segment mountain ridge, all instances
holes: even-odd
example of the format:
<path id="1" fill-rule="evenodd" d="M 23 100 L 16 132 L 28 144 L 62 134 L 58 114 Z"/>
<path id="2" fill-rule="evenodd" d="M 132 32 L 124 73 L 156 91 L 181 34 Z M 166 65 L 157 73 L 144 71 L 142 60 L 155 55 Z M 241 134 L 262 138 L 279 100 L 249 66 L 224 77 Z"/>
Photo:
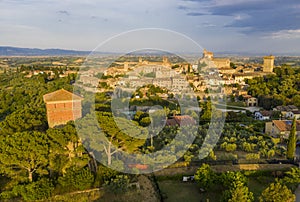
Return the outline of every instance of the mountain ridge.
<path id="1" fill-rule="evenodd" d="M 5 46 L 0 46 L 0 56 L 86 56 L 92 53 L 95 54 L 105 54 L 105 55 L 109 54 L 113 55 L 118 54 L 116 55 L 121 54 L 121 55 L 126 54 L 128 53 L 106 52 L 88 51 L 76 50 L 72 50 L 56 48 L 49 48 L 45 49 L 37 48 L 25 48 L 21 47 Z M 264 56 L 269 54 L 261 53 L 244 52 L 228 51 L 216 51 L 214 52 L 217 58 L 218 57 L 259 57 Z M 300 56 L 297 54 L 281 53 L 281 54 L 278 53 L 273 55 L 278 56 Z M 196 54 L 200 56 L 202 53 L 198 52 L 200 53 L 189 53 L 192 54 Z"/>
<path id="2" fill-rule="evenodd" d="M 55 48 L 44 49 L 36 48 L 24 48 L 8 46 L 0 46 L 0 56 L 50 56 L 69 55 L 86 55 L 90 54 L 90 51 L 85 51 L 71 50 Z"/>

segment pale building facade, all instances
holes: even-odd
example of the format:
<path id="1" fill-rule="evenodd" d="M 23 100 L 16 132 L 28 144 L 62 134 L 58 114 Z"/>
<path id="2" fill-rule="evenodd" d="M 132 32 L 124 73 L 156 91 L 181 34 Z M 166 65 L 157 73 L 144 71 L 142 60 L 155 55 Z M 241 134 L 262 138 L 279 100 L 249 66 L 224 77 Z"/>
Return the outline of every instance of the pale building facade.
<path id="1" fill-rule="evenodd" d="M 263 72 L 270 73 L 274 72 L 273 71 L 274 65 L 274 61 L 275 57 L 272 55 L 268 56 L 266 56 L 262 59 L 264 59 L 263 70 Z"/>

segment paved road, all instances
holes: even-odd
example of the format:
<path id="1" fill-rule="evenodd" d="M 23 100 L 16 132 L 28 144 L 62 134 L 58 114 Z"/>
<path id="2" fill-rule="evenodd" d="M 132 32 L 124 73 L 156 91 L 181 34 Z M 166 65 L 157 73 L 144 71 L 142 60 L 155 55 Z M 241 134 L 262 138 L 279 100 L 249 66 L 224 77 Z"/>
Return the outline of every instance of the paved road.
<path id="1" fill-rule="evenodd" d="M 217 102 L 213 102 L 213 104 L 225 107 L 231 107 L 236 109 L 236 111 L 241 111 L 237 109 L 245 110 L 248 110 L 252 112 L 258 111 L 261 109 L 258 107 L 244 107 L 234 106 L 223 104 Z M 229 109 L 226 110 L 229 111 L 233 111 L 235 110 Z"/>

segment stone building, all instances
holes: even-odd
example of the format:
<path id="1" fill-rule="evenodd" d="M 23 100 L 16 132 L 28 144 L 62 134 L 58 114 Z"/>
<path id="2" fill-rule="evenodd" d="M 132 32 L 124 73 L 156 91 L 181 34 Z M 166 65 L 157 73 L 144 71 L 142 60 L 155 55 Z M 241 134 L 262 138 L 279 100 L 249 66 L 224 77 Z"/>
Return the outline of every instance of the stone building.
<path id="1" fill-rule="evenodd" d="M 290 133 L 292 124 L 292 120 L 274 120 L 270 122 L 266 122 L 265 127 L 265 133 L 270 135 L 270 136 L 278 138 L 280 137 L 286 139 L 288 139 L 288 137 Z M 299 138 L 300 136 L 300 121 L 296 121 L 296 130 L 297 138 Z"/>
<path id="2" fill-rule="evenodd" d="M 46 105 L 47 113 L 47 118 L 49 127 L 52 128 L 56 126 L 66 124 L 68 121 L 75 120 L 82 117 L 82 109 L 81 102 L 83 98 L 70 92 L 63 89 L 61 89 L 48 94 L 43 95 L 43 99 Z"/>
<path id="3" fill-rule="evenodd" d="M 210 52 L 205 49 L 203 51 L 203 57 L 201 58 L 205 59 L 205 58 L 210 60 L 214 63 L 217 68 L 230 68 L 230 59 L 226 58 L 216 58 L 214 57 L 214 53 L 212 52 Z"/>
<path id="4" fill-rule="evenodd" d="M 266 56 L 262 59 L 264 59 L 263 70 L 263 72 L 270 73 L 274 72 L 273 71 L 274 65 L 274 61 L 275 57 L 272 55 L 268 56 Z"/>
<path id="5" fill-rule="evenodd" d="M 258 105 L 258 99 L 249 95 L 243 95 L 243 99 L 245 103 L 247 106 L 248 107 L 257 107 Z"/>
<path id="6" fill-rule="evenodd" d="M 213 52 L 210 52 L 205 49 L 203 51 L 203 58 L 213 59 L 214 55 Z"/>
<path id="7" fill-rule="evenodd" d="M 220 68 L 230 68 L 230 59 L 224 58 L 213 58 L 212 60 L 217 67 Z"/>

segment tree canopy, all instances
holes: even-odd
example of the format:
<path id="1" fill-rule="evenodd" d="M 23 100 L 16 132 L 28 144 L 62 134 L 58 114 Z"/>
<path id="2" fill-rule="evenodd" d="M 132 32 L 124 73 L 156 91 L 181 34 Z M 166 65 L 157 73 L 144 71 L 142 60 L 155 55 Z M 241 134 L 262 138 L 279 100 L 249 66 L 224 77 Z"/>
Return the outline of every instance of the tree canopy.
<path id="1" fill-rule="evenodd" d="M 290 190 L 284 185 L 278 182 L 274 182 L 276 183 L 271 183 L 262 193 L 262 194 L 259 199 L 260 202 L 284 202 L 282 201 L 289 202 L 295 202 L 296 200 L 296 198 L 292 191 Z"/>

